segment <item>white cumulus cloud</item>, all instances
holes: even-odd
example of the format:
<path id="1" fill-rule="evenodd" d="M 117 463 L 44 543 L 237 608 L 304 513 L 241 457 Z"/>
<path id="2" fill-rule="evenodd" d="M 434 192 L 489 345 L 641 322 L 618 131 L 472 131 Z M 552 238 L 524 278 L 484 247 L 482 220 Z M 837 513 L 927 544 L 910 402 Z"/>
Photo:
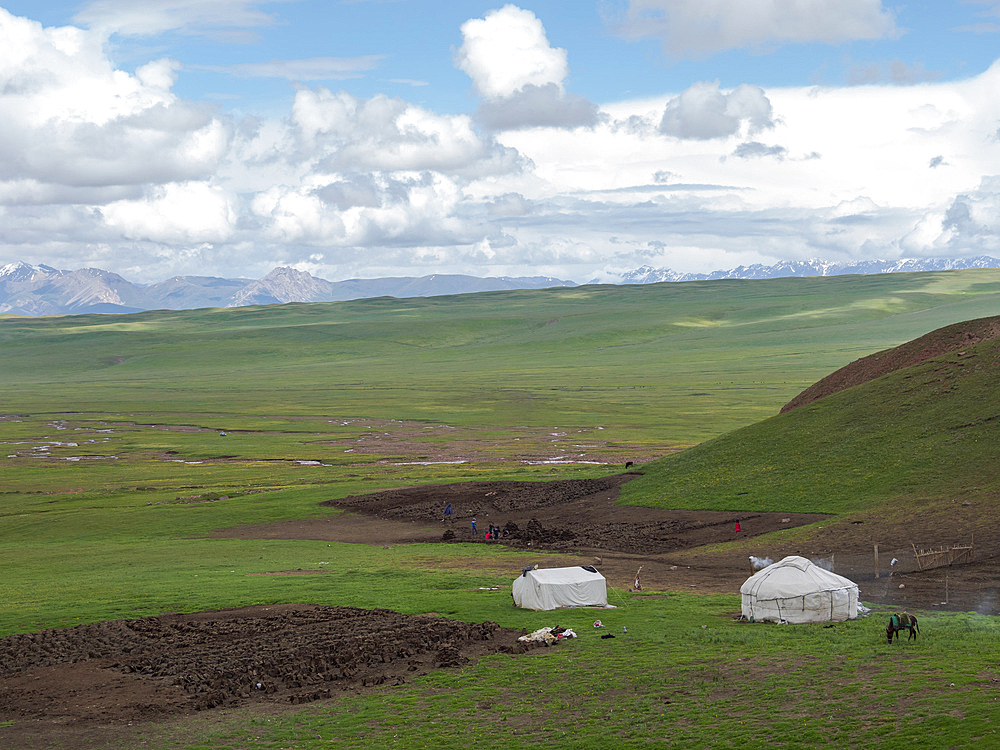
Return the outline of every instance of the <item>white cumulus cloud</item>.
<path id="1" fill-rule="evenodd" d="M 727 94 L 720 91 L 718 83 L 700 82 L 694 84 L 681 94 L 667 103 L 658 128 L 661 133 L 679 138 L 710 139 L 736 135 L 745 126 L 749 135 L 773 126 L 771 102 L 758 86 L 743 84 Z"/>
<path id="2" fill-rule="evenodd" d="M 551 48 L 543 24 L 532 12 L 512 5 L 506 5 L 500 9 L 492 11 L 483 18 L 470 19 L 462 25 L 463 43 L 455 58 L 459 68 L 469 75 L 480 94 L 495 98 L 510 96 L 528 85 L 541 86 L 554 83 L 561 88 L 568 73 L 567 51 L 563 49 Z"/>
<path id="3" fill-rule="evenodd" d="M 133 75 L 114 68 L 106 57 L 99 35 L 75 27 L 45 28 L 30 19 L 15 17 L 0 7 L 0 180 L 69 186 L 137 185 L 145 182 L 185 180 L 203 176 L 214 169 L 226 151 L 229 127 L 207 106 L 180 101 L 172 92 L 175 63 L 164 58 L 139 67 Z"/>
<path id="4" fill-rule="evenodd" d="M 976 188 L 956 195 L 943 212 L 930 212 L 907 239 L 911 247 L 921 242 L 927 247 L 933 248 L 935 253 L 945 252 L 957 254 L 995 254 L 1000 252 L 1000 175 L 984 176 Z"/>
<path id="5" fill-rule="evenodd" d="M 470 117 L 463 115 L 440 115 L 402 100 L 379 95 L 369 99 L 361 99 L 342 91 L 336 93 L 322 87 L 315 89 L 300 89 L 296 94 L 292 112 L 292 120 L 303 149 L 330 170 L 434 170 L 448 172 L 507 172 L 520 168 L 516 153 L 478 136 Z"/>
<path id="6" fill-rule="evenodd" d="M 115 201 L 101 208 L 100 212 L 107 226 L 129 239 L 165 244 L 175 244 L 209 242 L 224 242 L 232 236 L 237 216 L 236 208 L 232 199 L 223 189 L 203 182 L 171 183 L 152 189 L 147 197 L 137 200 Z"/>
<path id="7" fill-rule="evenodd" d="M 461 28 L 464 41 L 455 58 L 457 66 L 469 75 L 483 100 L 477 113 L 477 120 L 491 130 L 504 130 L 539 127 L 569 128 L 594 125 L 598 119 L 598 107 L 582 97 L 566 93 L 564 83 L 569 71 L 567 51 L 550 45 L 542 22 L 531 12 L 512 5 L 507 5 L 480 18 L 468 20 Z"/>
<path id="8" fill-rule="evenodd" d="M 440 174 L 427 173 L 411 177 L 379 175 L 353 181 L 332 180 L 325 184 L 318 176 L 312 179 L 315 184 L 283 185 L 274 186 L 256 195 L 251 202 L 251 210 L 267 239 L 274 242 L 345 248 L 390 246 L 446 246 L 475 241 L 456 213 L 463 194 L 458 183 Z"/>

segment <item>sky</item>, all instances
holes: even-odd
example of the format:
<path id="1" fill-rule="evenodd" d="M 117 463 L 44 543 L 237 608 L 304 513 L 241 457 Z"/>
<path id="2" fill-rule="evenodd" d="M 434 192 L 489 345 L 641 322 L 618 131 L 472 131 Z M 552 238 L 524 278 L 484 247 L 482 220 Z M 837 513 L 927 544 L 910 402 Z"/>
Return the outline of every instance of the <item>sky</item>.
<path id="1" fill-rule="evenodd" d="M 64 269 L 103 267 L 140 283 L 187 275 L 258 278 L 277 266 L 291 266 L 330 280 L 453 273 L 481 276 L 551 276 L 575 282 L 609 281 L 642 265 L 693 273 L 787 260 L 831 261 L 1000 255 L 1000 0 L 927 0 L 890 4 L 877 0 L 551 0 L 502 4 L 467 0 L 145 0 L 0 0 L 0 265 L 21 261 Z"/>

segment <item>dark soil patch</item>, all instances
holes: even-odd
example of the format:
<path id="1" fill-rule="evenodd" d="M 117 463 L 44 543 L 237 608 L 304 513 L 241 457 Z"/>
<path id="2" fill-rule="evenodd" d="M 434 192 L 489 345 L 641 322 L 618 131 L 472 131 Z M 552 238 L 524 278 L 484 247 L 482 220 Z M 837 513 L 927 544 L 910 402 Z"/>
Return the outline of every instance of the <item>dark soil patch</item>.
<path id="1" fill-rule="evenodd" d="M 435 530 L 426 541 L 439 541 L 447 534 L 458 542 L 483 541 L 491 524 L 504 530 L 499 541 L 508 546 L 572 552 L 596 552 L 609 551 L 638 555 L 653 555 L 801 525 L 826 518 L 820 514 L 742 513 L 705 511 L 679 511 L 617 505 L 621 485 L 638 475 L 626 474 L 596 479 L 541 482 L 493 482 L 422 486 L 390 490 L 321 503 L 389 521 L 406 521 Z M 451 522 L 444 520 L 444 509 L 449 503 L 452 507 Z M 476 518 L 476 532 L 472 530 L 471 520 Z"/>
<path id="2" fill-rule="evenodd" d="M 472 624 L 428 615 L 410 616 L 391 611 L 309 605 L 276 605 L 118 621 L 13 635 L 0 639 L 0 746 L 21 748 L 34 746 L 87 747 L 96 738 L 113 728 L 220 707 L 259 703 L 297 704 L 330 697 L 342 691 L 398 684 L 434 669 L 459 666 L 489 653 L 525 651 L 516 639 L 522 632 L 502 628 L 491 622 Z"/>

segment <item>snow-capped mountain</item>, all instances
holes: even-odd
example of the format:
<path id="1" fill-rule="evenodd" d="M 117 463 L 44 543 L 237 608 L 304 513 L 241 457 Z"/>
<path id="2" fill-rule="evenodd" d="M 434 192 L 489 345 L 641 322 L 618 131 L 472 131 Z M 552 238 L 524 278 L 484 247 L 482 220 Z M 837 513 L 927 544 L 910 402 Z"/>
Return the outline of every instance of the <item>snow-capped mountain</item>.
<path id="1" fill-rule="evenodd" d="M 684 274 L 665 268 L 658 269 L 645 265 L 635 269 L 621 274 L 620 279 L 617 283 L 626 284 L 645 284 L 691 280 L 690 274 Z M 590 283 L 602 283 L 595 279 Z"/>
<path id="2" fill-rule="evenodd" d="M 948 259 L 941 258 L 856 261 L 852 263 L 836 263 L 815 259 L 807 261 L 783 261 L 769 266 L 758 264 L 704 273 L 679 273 L 667 268 L 654 268 L 647 266 L 623 273 L 615 283 L 628 284 L 642 284 L 683 281 L 729 279 L 763 279 L 789 277 L 808 277 L 858 274 L 863 275 L 926 271 L 955 270 L 977 268 L 1000 268 L 1000 260 L 985 255 L 971 258 Z M 596 279 L 589 283 L 602 283 Z"/>
<path id="3" fill-rule="evenodd" d="M 39 315 L 87 312 L 132 312 L 146 309 L 144 290 L 117 274 L 99 269 L 87 268 L 70 271 L 59 270 L 46 265 L 32 266 L 21 262 L 0 267 L 0 311 L 25 315 Z"/>

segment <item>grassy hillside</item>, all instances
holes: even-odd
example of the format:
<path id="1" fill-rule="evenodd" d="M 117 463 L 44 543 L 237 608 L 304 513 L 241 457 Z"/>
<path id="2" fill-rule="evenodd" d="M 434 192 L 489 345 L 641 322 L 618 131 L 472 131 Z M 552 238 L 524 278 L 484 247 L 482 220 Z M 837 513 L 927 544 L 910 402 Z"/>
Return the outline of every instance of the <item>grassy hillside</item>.
<path id="1" fill-rule="evenodd" d="M 691 445 L 769 416 L 805 386 L 860 356 L 906 341 L 941 325 L 1000 312 L 1000 271 L 987 270 L 860 277 L 701 282 L 622 287 L 588 287 L 403 300 L 381 299 L 354 302 L 104 316 L 0 319 L 0 401 L 10 413 L 175 413 L 274 416 L 332 415 L 422 420 L 469 426 L 603 426 L 615 437 L 658 448 Z"/>
<path id="2" fill-rule="evenodd" d="M 645 466 L 646 475 L 622 490 L 626 502 L 674 507 L 828 512 L 838 513 L 879 508 L 895 498 L 979 497 L 992 499 L 1000 495 L 1000 441 L 996 440 L 1000 408 L 1000 339 L 994 338 L 883 376 L 707 442 L 671 458 Z"/>

